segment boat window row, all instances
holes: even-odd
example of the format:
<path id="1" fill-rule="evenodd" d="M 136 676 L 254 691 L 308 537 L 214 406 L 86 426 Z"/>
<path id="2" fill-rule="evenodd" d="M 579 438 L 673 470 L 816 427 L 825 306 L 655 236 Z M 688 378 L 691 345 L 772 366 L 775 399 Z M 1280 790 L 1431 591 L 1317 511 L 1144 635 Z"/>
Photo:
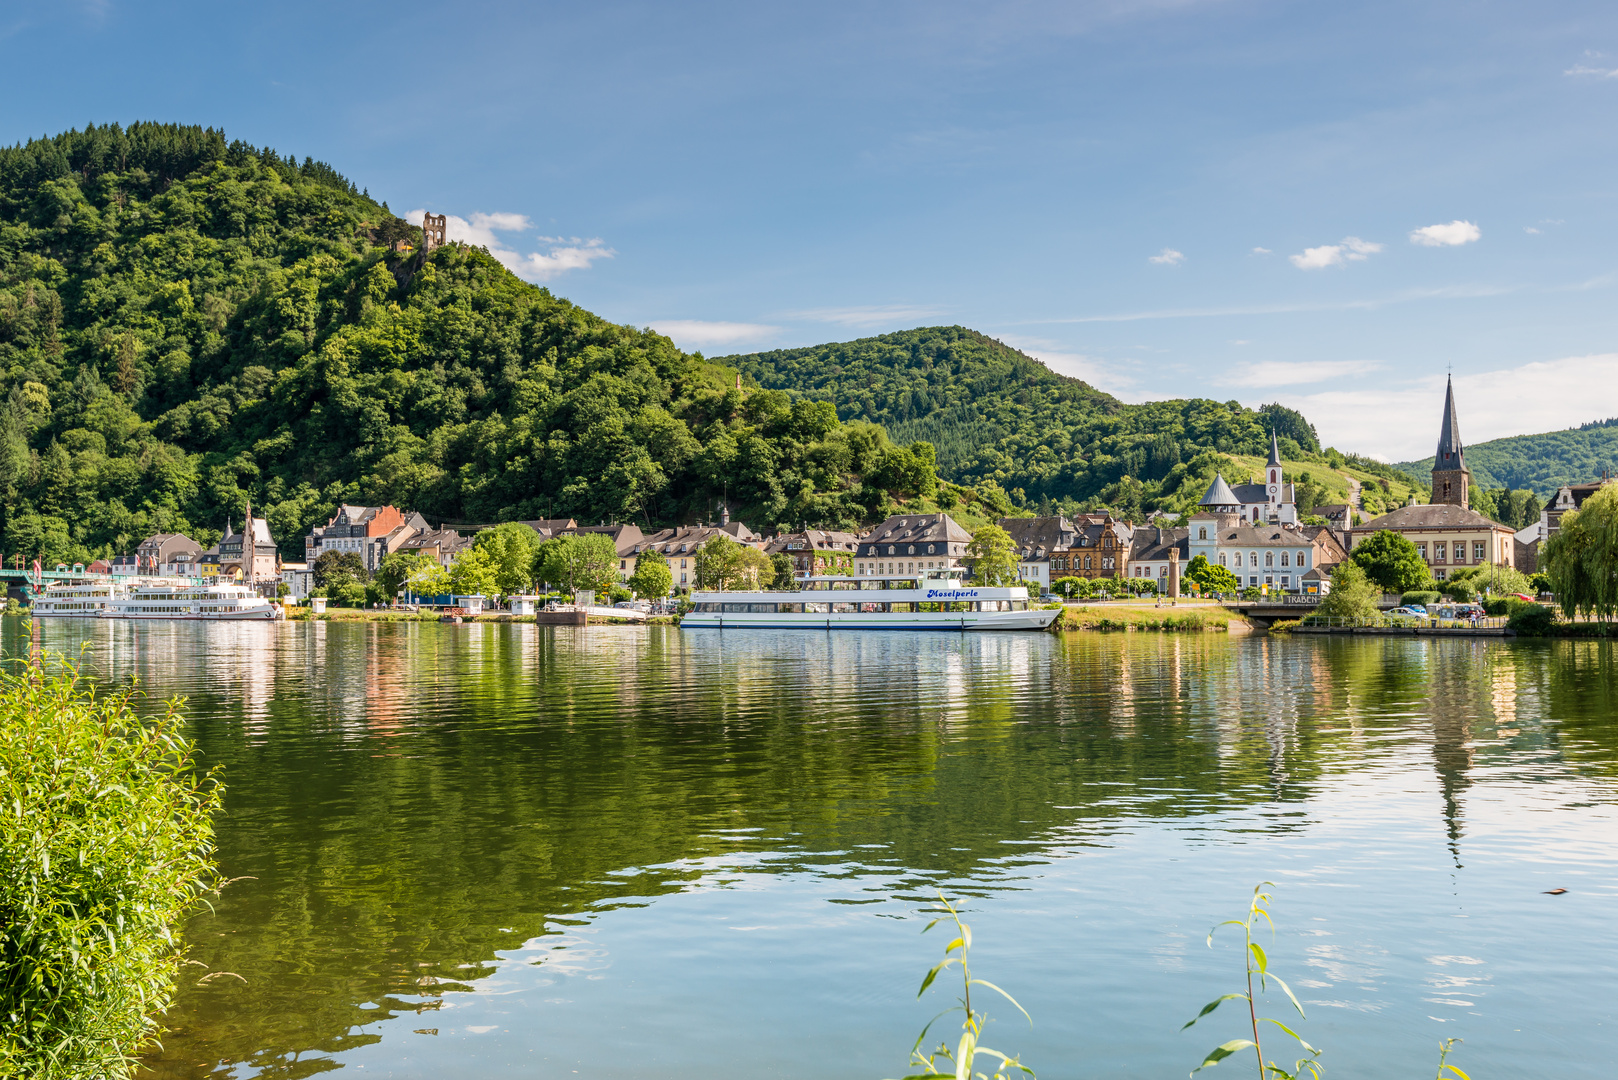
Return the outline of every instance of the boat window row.
<path id="1" fill-rule="evenodd" d="M 873 613 L 959 613 L 974 612 L 1023 611 L 1028 609 L 1028 602 L 1021 600 L 984 600 L 978 601 L 928 602 L 875 602 L 853 603 L 825 602 L 779 603 L 699 602 L 692 609 L 699 613 L 722 614 L 790 614 Z"/>
<path id="2" fill-rule="evenodd" d="M 858 578 L 839 579 L 830 580 L 810 580 L 802 582 L 799 587 L 799 591 L 861 591 L 884 590 L 913 590 L 920 587 L 920 581 L 914 578 L 888 579 Z"/>

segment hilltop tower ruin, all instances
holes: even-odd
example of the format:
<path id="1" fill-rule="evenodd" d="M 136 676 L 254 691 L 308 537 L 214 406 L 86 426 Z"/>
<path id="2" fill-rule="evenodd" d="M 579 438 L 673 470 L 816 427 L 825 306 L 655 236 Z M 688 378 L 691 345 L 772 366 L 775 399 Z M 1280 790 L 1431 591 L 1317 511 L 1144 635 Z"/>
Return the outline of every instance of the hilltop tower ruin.
<path id="1" fill-rule="evenodd" d="M 447 216 L 443 214 L 435 215 L 428 213 L 424 213 L 422 228 L 423 232 L 423 251 L 428 252 L 445 244 L 446 240 L 446 228 Z"/>

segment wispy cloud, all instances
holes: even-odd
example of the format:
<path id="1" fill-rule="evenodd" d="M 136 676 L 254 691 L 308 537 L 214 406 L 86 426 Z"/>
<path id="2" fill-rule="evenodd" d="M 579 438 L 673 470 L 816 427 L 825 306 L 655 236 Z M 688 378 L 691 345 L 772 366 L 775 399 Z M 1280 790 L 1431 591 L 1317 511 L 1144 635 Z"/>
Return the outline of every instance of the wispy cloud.
<path id="1" fill-rule="evenodd" d="M 1056 372 L 1080 379 L 1099 389 L 1128 401 L 1145 400 L 1136 380 L 1119 363 L 1073 351 L 1069 346 L 1042 338 L 1002 335 L 998 340 L 1039 360 Z"/>
<path id="2" fill-rule="evenodd" d="M 1245 364 L 1220 381 L 1225 385 L 1244 387 L 1263 387 L 1304 385 L 1322 382 L 1345 376 L 1378 370 L 1382 365 L 1373 362 L 1351 361 L 1263 361 L 1255 364 Z"/>
<path id="3" fill-rule="evenodd" d="M 1259 246 L 1252 247 L 1251 253 L 1255 255 L 1266 255 L 1274 253 L 1270 249 Z"/>
<path id="4" fill-rule="evenodd" d="M 1458 219 L 1447 224 L 1437 224 L 1415 229 L 1410 232 L 1409 239 L 1414 244 L 1433 247 L 1444 246 L 1460 246 L 1480 239 L 1481 232 L 1478 226 L 1471 222 Z"/>
<path id="5" fill-rule="evenodd" d="M 868 327 L 886 324 L 925 321 L 937 318 L 943 313 L 938 308 L 898 305 L 821 308 L 787 312 L 778 317 L 856 327 Z"/>
<path id="6" fill-rule="evenodd" d="M 1600 405 L 1592 405 L 1588 389 L 1593 385 L 1618 385 L 1618 352 L 1532 362 L 1512 368 L 1454 376 L 1457 405 L 1469 442 L 1563 429 L 1597 418 Z M 1305 395 L 1280 395 L 1282 402 L 1301 410 L 1317 424 L 1323 442 L 1344 449 L 1373 453 L 1390 460 L 1416 460 L 1433 453 L 1444 395 L 1444 374 L 1435 374 L 1399 384 L 1382 379 L 1369 388 L 1324 391 Z"/>
<path id="7" fill-rule="evenodd" d="M 1289 256 L 1289 260 L 1298 268 L 1306 270 L 1319 269 L 1342 264 L 1346 261 L 1364 261 L 1369 255 L 1382 251 L 1384 246 L 1380 243 L 1367 241 L 1350 235 L 1338 244 L 1308 248 L 1302 253 Z"/>
<path id="8" fill-rule="evenodd" d="M 682 348 L 700 348 L 766 339 L 780 332 L 781 328 L 774 325 L 738 322 L 690 320 L 661 320 L 648 324 L 650 328 L 669 337 Z"/>
<path id="9" fill-rule="evenodd" d="M 598 238 L 537 236 L 533 239 L 545 249 L 524 254 L 510 247 L 497 233 L 525 233 L 534 227 L 526 215 L 510 212 L 472 213 L 470 220 L 446 213 L 446 239 L 474 246 L 481 246 L 514 273 L 529 280 L 546 281 L 570 270 L 587 269 L 596 260 L 613 258 L 617 253 Z M 404 219 L 420 226 L 426 211 L 418 208 L 405 214 Z"/>
<path id="10" fill-rule="evenodd" d="M 1564 75 L 1578 77 L 1611 78 L 1618 78 L 1618 69 L 1612 69 L 1593 67 L 1577 64 L 1564 71 Z"/>
<path id="11" fill-rule="evenodd" d="M 1174 266 L 1179 264 L 1185 260 L 1185 255 L 1180 251 L 1165 247 L 1160 254 L 1148 257 L 1147 261 L 1153 264 Z"/>
<path id="12" fill-rule="evenodd" d="M 1542 233 L 1541 229 L 1531 226 L 1524 226 L 1524 232 L 1531 235 L 1538 235 Z"/>

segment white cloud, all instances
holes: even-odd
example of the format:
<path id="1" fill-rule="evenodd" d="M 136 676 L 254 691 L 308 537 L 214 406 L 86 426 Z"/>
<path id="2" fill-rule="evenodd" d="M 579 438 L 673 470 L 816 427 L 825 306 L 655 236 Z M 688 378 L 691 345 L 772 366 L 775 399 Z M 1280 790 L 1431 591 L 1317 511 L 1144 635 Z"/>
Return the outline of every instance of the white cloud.
<path id="1" fill-rule="evenodd" d="M 1577 65 L 1564 71 L 1564 75 L 1603 78 L 1618 78 L 1618 69 L 1610 69 L 1590 67 L 1585 65 Z"/>
<path id="2" fill-rule="evenodd" d="M 1224 385 L 1246 387 L 1292 386 L 1322 382 L 1344 376 L 1377 370 L 1382 365 L 1358 361 L 1263 361 L 1253 364 L 1247 364 L 1227 378 L 1220 380 Z"/>
<path id="3" fill-rule="evenodd" d="M 1289 256 L 1289 260 L 1298 268 L 1306 270 L 1319 269 L 1342 264 L 1346 261 L 1364 261 L 1369 255 L 1382 251 L 1384 244 L 1364 240 L 1350 235 L 1338 244 L 1307 248 L 1303 253 Z"/>
<path id="4" fill-rule="evenodd" d="M 1267 255 L 1273 253 L 1271 249 L 1255 246 L 1257 247 L 1252 248 L 1252 254 L 1259 255 Z"/>
<path id="5" fill-rule="evenodd" d="M 669 337 L 682 348 L 695 349 L 718 345 L 725 346 L 744 341 L 756 341 L 767 338 L 779 332 L 781 328 L 773 325 L 737 322 L 689 320 L 662 320 L 648 324 L 650 328 Z"/>
<path id="6" fill-rule="evenodd" d="M 1500 437 L 1561 430 L 1596 418 L 1602 407 L 1590 399 L 1590 386 L 1618 385 L 1618 352 L 1528 363 L 1514 368 L 1454 376 L 1455 394 L 1463 434 L 1468 446 Z M 1416 460 L 1431 454 L 1436 444 L 1444 395 L 1444 375 L 1438 373 L 1391 386 L 1385 378 L 1365 389 L 1333 390 L 1304 395 L 1280 395 L 1283 402 L 1304 412 L 1318 427 L 1322 442 L 1342 449 L 1370 453 L 1391 460 Z"/>
<path id="7" fill-rule="evenodd" d="M 1538 228 L 1530 226 L 1524 226 L 1524 232 L 1533 235 L 1539 235 L 1543 231 Z"/>
<path id="8" fill-rule="evenodd" d="M 1288 256 L 1294 267 L 1306 270 L 1323 268 L 1335 265 L 1340 265 L 1343 261 L 1343 248 L 1339 245 L 1326 245 L 1318 247 L 1305 249 L 1304 253 Z"/>
<path id="9" fill-rule="evenodd" d="M 914 306 L 890 305 L 811 309 L 783 313 L 781 317 L 856 327 L 868 327 L 885 324 L 925 321 L 934 319 L 943 313 L 938 309 Z"/>
<path id="10" fill-rule="evenodd" d="M 1148 262 L 1160 265 L 1177 265 L 1185 260 L 1184 253 L 1171 248 L 1165 247 L 1160 254 L 1148 257 Z"/>
<path id="11" fill-rule="evenodd" d="M 1411 242 L 1423 246 L 1458 246 L 1479 240 L 1482 233 L 1478 226 L 1468 221 L 1456 220 L 1446 224 L 1436 224 L 1412 230 L 1409 236 Z"/>
<path id="12" fill-rule="evenodd" d="M 1342 241 L 1348 252 L 1346 258 L 1357 261 L 1363 261 L 1368 255 L 1377 253 L 1383 250 L 1384 245 L 1380 243 L 1365 241 L 1357 237 L 1349 236 Z"/>
<path id="13" fill-rule="evenodd" d="M 446 215 L 446 239 L 484 248 L 494 257 L 514 273 L 529 280 L 545 281 L 571 270 L 588 268 L 594 261 L 612 257 L 617 253 L 598 238 L 536 236 L 535 241 L 548 249 L 522 254 L 508 246 L 496 233 L 526 232 L 534 226 L 526 215 L 510 212 L 476 213 L 468 220 L 455 215 Z M 406 212 L 403 219 L 420 226 L 426 213 L 422 208 Z"/>

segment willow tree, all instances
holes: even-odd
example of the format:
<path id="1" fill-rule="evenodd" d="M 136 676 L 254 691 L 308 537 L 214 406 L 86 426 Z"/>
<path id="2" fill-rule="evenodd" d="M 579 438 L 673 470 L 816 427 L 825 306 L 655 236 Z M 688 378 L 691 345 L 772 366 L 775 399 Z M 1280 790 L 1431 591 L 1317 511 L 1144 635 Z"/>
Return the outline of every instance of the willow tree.
<path id="1" fill-rule="evenodd" d="M 1571 619 L 1577 614 L 1593 615 L 1608 621 L 1618 612 L 1618 485 L 1608 485 L 1589 497 L 1580 509 L 1566 513 L 1561 520 L 1559 530 L 1545 542 L 1546 570 L 1559 607 Z"/>

